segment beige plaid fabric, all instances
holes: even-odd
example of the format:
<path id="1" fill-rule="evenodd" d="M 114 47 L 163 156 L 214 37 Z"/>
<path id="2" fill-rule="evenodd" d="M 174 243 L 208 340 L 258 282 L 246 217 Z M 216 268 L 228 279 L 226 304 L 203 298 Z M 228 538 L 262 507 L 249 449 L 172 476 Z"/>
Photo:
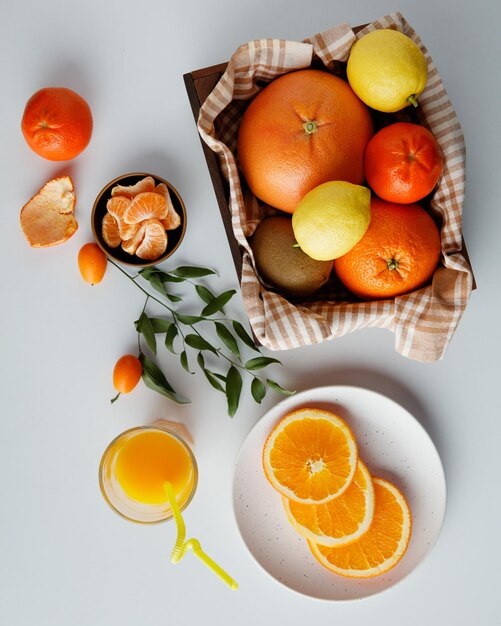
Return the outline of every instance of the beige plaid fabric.
<path id="1" fill-rule="evenodd" d="M 384 327 L 394 332 L 396 350 L 404 356 L 421 361 L 435 361 L 442 358 L 469 299 L 472 288 L 472 272 L 462 252 L 462 237 L 461 230 L 465 180 L 465 147 L 461 128 L 437 70 L 428 52 L 414 31 L 399 13 L 394 13 L 374 22 L 355 35 L 349 24 L 343 24 L 301 42 L 270 39 L 253 41 L 240 47 L 232 57 L 224 74 L 201 108 L 198 121 L 200 136 L 218 156 L 222 170 L 228 180 L 230 189 L 229 206 L 234 234 L 242 249 L 243 263 L 241 282 L 242 296 L 252 329 L 260 342 L 269 349 L 282 350 L 329 340 L 366 327 Z M 236 158 L 236 143 L 240 118 L 249 100 L 274 78 L 289 71 L 309 67 L 313 61 L 319 61 L 332 70 L 338 61 L 346 62 L 352 43 L 366 33 L 377 28 L 392 28 L 401 31 L 414 40 L 424 53 L 428 64 L 428 83 L 420 99 L 419 115 L 421 123 L 430 128 L 440 144 L 445 159 L 443 175 L 431 203 L 431 210 L 442 216 L 442 262 L 429 286 L 391 300 L 367 302 L 354 301 L 339 284 L 331 284 L 317 294 L 315 301 L 291 302 L 264 286 L 258 278 L 251 249 L 247 240 L 263 217 L 276 211 L 258 201 L 240 178 Z"/>

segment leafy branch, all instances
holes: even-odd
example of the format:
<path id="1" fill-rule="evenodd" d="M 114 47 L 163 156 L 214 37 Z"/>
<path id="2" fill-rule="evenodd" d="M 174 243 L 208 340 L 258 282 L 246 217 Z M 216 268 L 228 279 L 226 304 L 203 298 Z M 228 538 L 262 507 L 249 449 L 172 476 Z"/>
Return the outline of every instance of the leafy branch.
<path id="1" fill-rule="evenodd" d="M 158 335 L 164 335 L 164 346 L 170 352 L 178 356 L 182 367 L 187 373 L 194 374 L 190 365 L 192 353 L 196 353 L 196 364 L 212 387 L 226 396 L 229 416 L 234 416 L 238 408 L 243 386 L 243 374 L 251 377 L 250 391 L 255 402 L 261 403 L 269 388 L 283 395 L 296 393 L 282 387 L 274 380 L 262 375 L 260 371 L 270 365 L 281 363 L 278 359 L 263 356 L 250 335 L 239 321 L 226 318 L 224 308 L 235 294 L 236 290 L 228 290 L 216 295 L 197 280 L 217 273 L 204 267 L 181 266 L 168 273 L 153 266 L 142 269 L 134 277 L 110 259 L 111 263 L 145 294 L 145 302 L 139 318 L 134 322 L 138 337 L 139 358 L 143 367 L 142 379 L 149 388 L 177 403 L 182 404 L 190 401 L 176 393 L 155 361 L 157 353 Z M 204 305 L 198 315 L 189 315 L 178 311 L 175 305 L 182 302 L 183 298 L 171 292 L 171 287 L 182 283 L 191 285 Z M 166 309 L 166 317 L 150 317 L 145 310 L 150 299 Z M 215 346 L 204 330 L 211 325 L 221 345 Z M 241 352 L 246 348 L 260 354 L 246 360 Z M 141 284 L 139 278 L 162 297 L 155 296 Z M 208 366 L 206 358 L 219 363 L 218 367 Z M 142 338 L 150 353 L 145 355 L 141 340 Z"/>

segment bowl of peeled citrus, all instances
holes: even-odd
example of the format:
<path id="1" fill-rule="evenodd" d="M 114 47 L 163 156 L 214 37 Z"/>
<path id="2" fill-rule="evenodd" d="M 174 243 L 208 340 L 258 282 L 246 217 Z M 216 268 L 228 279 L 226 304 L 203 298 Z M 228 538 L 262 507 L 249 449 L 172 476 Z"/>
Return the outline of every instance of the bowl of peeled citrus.
<path id="1" fill-rule="evenodd" d="M 186 211 L 184 203 L 178 192 L 169 182 L 158 176 L 145 173 L 130 173 L 118 177 L 107 184 L 98 195 L 94 203 L 91 220 L 94 237 L 98 245 L 106 255 L 121 263 L 138 267 L 143 267 L 161 262 L 170 257 L 179 246 L 184 236 L 186 225 Z"/>

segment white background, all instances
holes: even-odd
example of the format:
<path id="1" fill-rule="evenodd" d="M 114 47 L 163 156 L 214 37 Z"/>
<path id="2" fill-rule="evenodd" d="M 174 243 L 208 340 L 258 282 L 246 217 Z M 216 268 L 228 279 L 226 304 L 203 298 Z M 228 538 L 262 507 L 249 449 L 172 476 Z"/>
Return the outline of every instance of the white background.
<path id="1" fill-rule="evenodd" d="M 493 0 L 431 2 L 255 0 L 245 3 L 222 0 L 64 2 L 57 0 L 0 1 L 1 131 L 1 240 L 2 244 L 0 498 L 0 623 L 4 626 L 126 626 L 142 624 L 316 624 L 501 625 L 500 582 L 499 497 L 501 414 L 499 381 L 500 323 L 499 238 L 501 223 L 499 206 L 500 2 Z M 186 239 L 167 267 L 183 264 L 210 265 L 220 273 L 209 285 L 219 291 L 236 286 L 235 271 L 181 75 L 226 60 L 241 42 L 264 37 L 302 39 L 342 22 L 364 23 L 399 9 L 423 39 L 440 71 L 465 133 L 468 155 L 468 180 L 464 219 L 464 233 L 478 285 L 445 358 L 437 364 L 412 363 L 395 353 L 391 332 L 368 329 L 329 343 L 279 355 L 286 367 L 273 370 L 279 382 L 299 390 L 325 384 L 354 384 L 383 392 L 412 412 L 427 429 L 442 456 L 448 483 L 448 508 L 442 535 L 428 559 L 406 581 L 381 595 L 355 603 L 337 604 L 310 600 L 288 591 L 262 572 L 241 542 L 231 510 L 232 463 L 248 430 L 280 397 L 270 393 L 260 407 L 245 397 L 234 419 L 227 417 L 225 400 L 198 375 L 184 374 L 176 360 L 163 355 L 161 362 L 173 386 L 193 399 L 191 405 L 179 408 L 141 386 L 111 407 L 111 373 L 117 357 L 135 349 L 134 322 L 144 302 L 141 293 L 111 266 L 101 284 L 92 288 L 80 280 L 76 260 L 79 247 L 91 239 L 90 214 L 93 200 L 103 185 L 116 176 L 133 170 L 151 171 L 169 179 L 184 197 L 189 216 Z M 186 515 L 187 527 L 240 583 L 240 590 L 232 593 L 190 556 L 176 568 L 167 561 L 174 535 L 173 525 L 142 527 L 120 520 L 103 502 L 96 482 L 99 459 L 109 441 L 127 427 L 149 423 L 159 417 L 183 421 L 193 434 L 200 471 L 199 489 Z M 73 163 L 59 164 L 43 160 L 27 148 L 19 128 L 24 105 L 33 92 L 44 86 L 69 86 L 84 96 L 92 108 L 95 126 L 91 144 Z M 79 230 L 67 244 L 44 250 L 29 249 L 19 227 L 19 209 L 47 180 L 60 173 L 71 173 L 77 190 Z M 238 295 L 229 311 L 243 321 L 243 307 Z"/>

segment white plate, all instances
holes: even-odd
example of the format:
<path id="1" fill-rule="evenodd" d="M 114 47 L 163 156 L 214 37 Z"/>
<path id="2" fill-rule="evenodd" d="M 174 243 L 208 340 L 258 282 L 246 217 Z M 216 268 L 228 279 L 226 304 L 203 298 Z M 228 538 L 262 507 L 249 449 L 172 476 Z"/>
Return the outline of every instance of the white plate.
<path id="1" fill-rule="evenodd" d="M 311 597 L 327 600 L 351 600 L 363 598 L 385 590 L 405 578 L 426 556 L 436 542 L 442 526 L 446 504 L 446 489 L 444 472 L 437 450 L 427 433 L 415 418 L 401 406 L 388 398 L 369 390 L 346 386 L 329 386 L 299 393 L 282 401 L 265 414 L 246 437 L 237 457 L 233 488 L 233 503 L 237 524 L 244 542 L 259 565 L 275 579 L 292 590 Z M 311 554 L 305 540 L 296 533 L 288 521 L 279 495 L 268 482 L 262 469 L 261 454 L 266 438 L 274 426 L 284 415 L 297 408 L 308 406 L 327 409 L 341 416 L 353 430 L 359 446 L 359 454 L 373 475 L 385 478 L 394 483 L 404 494 L 411 510 L 413 525 L 411 539 L 407 550 L 400 563 L 387 573 L 371 579 L 355 579 L 339 576 L 322 567 Z"/>

